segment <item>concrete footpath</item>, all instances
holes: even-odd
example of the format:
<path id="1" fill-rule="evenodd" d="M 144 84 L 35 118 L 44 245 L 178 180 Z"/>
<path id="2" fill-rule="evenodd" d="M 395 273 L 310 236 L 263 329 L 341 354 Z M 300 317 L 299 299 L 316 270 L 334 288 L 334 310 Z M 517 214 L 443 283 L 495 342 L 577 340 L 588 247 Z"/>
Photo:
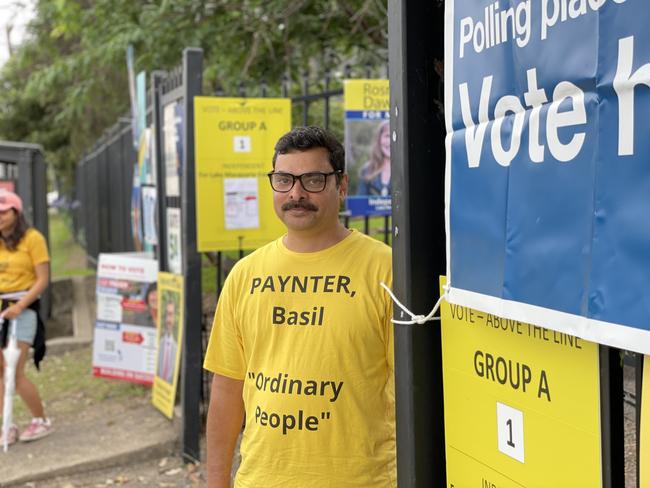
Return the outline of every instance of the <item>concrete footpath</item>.
<path id="1" fill-rule="evenodd" d="M 0 453 L 0 487 L 10 487 L 72 474 L 77 474 L 98 469 L 135 463 L 168 455 L 177 448 L 178 427 L 153 409 L 150 404 L 146 403 L 124 409 L 121 405 L 114 405 L 107 411 L 103 408 L 100 419 L 93 411 L 80 413 L 79 418 L 67 422 L 55 424 L 56 430 L 49 437 L 30 443 L 17 443 L 11 446 L 7 453 Z"/>
<path id="2" fill-rule="evenodd" d="M 0 445 L 0 487 L 20 486 L 29 482 L 34 482 L 111 467 L 127 465 L 169 455 L 177 452 L 180 427 L 178 419 L 172 422 L 155 409 L 146 397 L 125 405 L 119 402 L 107 402 L 99 408 L 80 405 L 78 416 L 66 419 L 54 420 L 55 431 L 49 436 L 34 442 L 13 444 L 5 454 Z M 88 302 L 88 292 L 84 290 L 82 281 L 75 281 L 74 286 L 73 337 L 48 340 L 48 354 L 57 354 L 76 347 L 88 347 L 92 339 L 93 315 L 94 304 Z"/>

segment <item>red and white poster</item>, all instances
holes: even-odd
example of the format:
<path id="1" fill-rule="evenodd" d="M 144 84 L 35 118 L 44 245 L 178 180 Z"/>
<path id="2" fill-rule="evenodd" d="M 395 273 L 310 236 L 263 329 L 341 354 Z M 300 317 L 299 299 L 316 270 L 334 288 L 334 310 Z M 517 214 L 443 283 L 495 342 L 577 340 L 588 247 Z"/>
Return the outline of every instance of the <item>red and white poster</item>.
<path id="1" fill-rule="evenodd" d="M 145 254 L 136 254 L 100 254 L 98 265 L 96 294 L 97 310 L 94 334 L 93 351 L 93 376 L 117 379 L 148 385 L 152 384 L 156 365 L 157 280 L 158 262 Z"/>

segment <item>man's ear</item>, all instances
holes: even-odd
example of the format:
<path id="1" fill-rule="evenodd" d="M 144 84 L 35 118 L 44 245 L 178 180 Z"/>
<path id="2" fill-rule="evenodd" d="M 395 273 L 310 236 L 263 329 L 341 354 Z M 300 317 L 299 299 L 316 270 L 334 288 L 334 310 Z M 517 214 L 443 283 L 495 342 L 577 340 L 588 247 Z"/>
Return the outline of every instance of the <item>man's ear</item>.
<path id="1" fill-rule="evenodd" d="M 343 174 L 340 181 L 339 188 L 339 195 L 342 200 L 347 196 L 348 191 L 348 187 L 349 181 L 348 174 Z"/>

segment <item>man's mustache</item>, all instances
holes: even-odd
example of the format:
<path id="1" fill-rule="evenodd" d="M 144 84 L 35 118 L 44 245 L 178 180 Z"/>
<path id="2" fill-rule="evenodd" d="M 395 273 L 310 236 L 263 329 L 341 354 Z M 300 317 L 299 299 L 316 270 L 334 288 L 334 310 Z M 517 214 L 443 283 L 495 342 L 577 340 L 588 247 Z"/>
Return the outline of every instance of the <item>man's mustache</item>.
<path id="1" fill-rule="evenodd" d="M 310 211 L 317 211 L 318 207 L 311 203 L 306 201 L 291 201 L 282 205 L 281 210 L 286 211 L 299 208 Z"/>

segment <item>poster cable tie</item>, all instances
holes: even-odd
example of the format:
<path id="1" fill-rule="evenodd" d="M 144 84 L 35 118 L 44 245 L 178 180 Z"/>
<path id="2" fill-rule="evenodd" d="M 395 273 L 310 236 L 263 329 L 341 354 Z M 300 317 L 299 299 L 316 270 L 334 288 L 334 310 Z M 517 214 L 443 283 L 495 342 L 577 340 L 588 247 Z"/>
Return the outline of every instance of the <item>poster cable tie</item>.
<path id="1" fill-rule="evenodd" d="M 423 315 L 417 315 L 413 313 L 397 299 L 389 287 L 384 282 L 380 282 L 380 284 L 390 296 L 394 303 L 398 306 L 407 314 L 411 317 L 411 320 L 399 320 L 391 319 L 391 322 L 395 324 L 408 325 L 422 325 L 430 321 L 439 321 L 441 317 L 435 315 L 439 308 L 442 300 L 446 297 L 447 290 L 447 286 L 444 287 L 444 292 L 437 301 L 429 314 L 425 316 Z"/>

